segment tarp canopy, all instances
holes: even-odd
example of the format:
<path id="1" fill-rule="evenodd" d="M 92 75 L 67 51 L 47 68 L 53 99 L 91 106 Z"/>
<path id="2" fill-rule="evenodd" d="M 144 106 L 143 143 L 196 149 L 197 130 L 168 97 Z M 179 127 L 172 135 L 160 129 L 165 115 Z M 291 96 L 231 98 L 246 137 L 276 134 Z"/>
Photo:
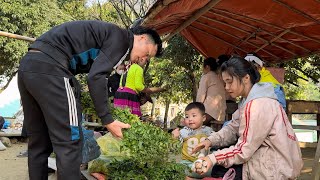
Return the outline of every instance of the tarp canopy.
<path id="1" fill-rule="evenodd" d="M 320 48 L 320 0 L 212 0 L 158 0 L 151 8 L 146 15 L 142 25 L 154 28 L 162 35 L 166 35 L 165 40 L 178 33 L 185 37 L 198 51 L 206 57 L 216 57 L 222 54 L 237 54 L 243 56 L 249 52 L 255 52 L 259 55 L 266 61 L 273 63 L 279 63 L 288 60 L 313 54 L 318 52 Z"/>

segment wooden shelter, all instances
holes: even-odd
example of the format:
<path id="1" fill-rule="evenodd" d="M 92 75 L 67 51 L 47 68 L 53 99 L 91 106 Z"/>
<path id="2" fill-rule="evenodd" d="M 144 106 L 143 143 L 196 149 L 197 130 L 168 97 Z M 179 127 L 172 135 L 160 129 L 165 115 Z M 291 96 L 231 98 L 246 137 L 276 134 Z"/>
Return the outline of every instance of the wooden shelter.
<path id="1" fill-rule="evenodd" d="M 320 46 L 320 0 L 258 0 L 181 0 L 158 0 L 150 9 L 146 15 L 142 23 L 145 26 L 152 27 L 167 40 L 179 33 L 197 49 L 200 53 L 206 57 L 217 57 L 222 54 L 235 54 L 243 56 L 249 52 L 256 52 L 266 61 L 270 63 L 280 63 L 297 58 L 311 55 L 319 52 Z M 320 126 L 320 102 L 302 101 L 287 101 L 287 111 L 290 121 L 292 114 L 317 114 L 317 126 L 293 126 L 299 129 L 308 129 L 317 130 L 319 135 Z M 320 153 L 320 148 L 319 137 L 316 153 L 313 166 L 312 179 L 316 180 L 320 178 L 320 169 L 319 165 Z M 231 113 L 235 110 L 230 108 L 229 109 Z"/>
<path id="2" fill-rule="evenodd" d="M 151 8 L 146 15 L 142 25 L 155 28 L 162 35 L 167 36 L 163 39 L 167 40 L 178 33 L 185 37 L 200 53 L 207 57 L 209 56 L 216 57 L 222 54 L 237 54 L 243 56 L 249 52 L 256 52 L 266 61 L 273 63 L 277 63 L 312 54 L 317 53 L 320 47 L 320 0 L 297 0 L 293 1 L 287 0 L 201 0 L 158 0 Z"/>

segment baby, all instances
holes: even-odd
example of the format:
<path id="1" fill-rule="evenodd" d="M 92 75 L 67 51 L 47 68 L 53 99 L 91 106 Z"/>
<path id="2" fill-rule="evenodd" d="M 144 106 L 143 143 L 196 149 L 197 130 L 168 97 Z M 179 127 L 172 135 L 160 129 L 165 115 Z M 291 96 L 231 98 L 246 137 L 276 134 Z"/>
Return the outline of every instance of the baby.
<path id="1" fill-rule="evenodd" d="M 182 143 L 182 159 L 181 163 L 189 167 L 189 168 L 186 172 L 187 177 L 196 178 L 210 177 L 211 173 L 209 170 L 206 174 L 200 175 L 196 173 L 190 173 L 193 164 L 198 158 L 205 157 L 208 153 L 203 149 L 199 152 L 195 154 L 191 153 L 194 147 L 198 144 L 203 141 L 213 132 L 212 128 L 203 125 L 203 123 L 206 119 L 205 108 L 203 104 L 199 102 L 193 102 L 188 104 L 185 110 L 185 116 L 184 123 L 186 126 L 180 130 L 178 128 L 173 131 L 172 134 L 174 138 L 179 138 Z"/>

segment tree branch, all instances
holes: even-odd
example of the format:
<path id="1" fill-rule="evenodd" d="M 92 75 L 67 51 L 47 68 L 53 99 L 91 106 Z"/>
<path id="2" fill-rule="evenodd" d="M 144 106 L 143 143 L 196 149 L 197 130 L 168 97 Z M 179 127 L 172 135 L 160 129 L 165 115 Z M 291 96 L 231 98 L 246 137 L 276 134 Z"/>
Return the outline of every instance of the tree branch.
<path id="1" fill-rule="evenodd" d="M 295 83 L 289 80 L 285 80 L 288 82 L 292 85 L 293 85 L 297 87 L 299 87 L 298 84 Z"/>
<path id="2" fill-rule="evenodd" d="M 135 10 L 133 5 L 128 3 L 129 2 L 125 0 L 125 2 L 129 7 L 134 14 L 135 14 L 136 18 L 135 18 L 136 20 L 139 16 L 140 19 L 140 16 Z"/>
<path id="3" fill-rule="evenodd" d="M 313 80 L 314 82 L 319 83 L 319 81 L 315 78 L 304 71 L 299 67 L 295 67 L 297 66 L 293 67 L 294 68 L 298 70 L 308 77 L 309 78 Z"/>
<path id="4" fill-rule="evenodd" d="M 14 73 L 10 75 L 8 80 L 6 84 L 0 89 L 0 93 L 1 92 L 7 88 L 13 78 L 17 73 L 17 71 L 14 71 L 16 72 L 12 72 Z"/>

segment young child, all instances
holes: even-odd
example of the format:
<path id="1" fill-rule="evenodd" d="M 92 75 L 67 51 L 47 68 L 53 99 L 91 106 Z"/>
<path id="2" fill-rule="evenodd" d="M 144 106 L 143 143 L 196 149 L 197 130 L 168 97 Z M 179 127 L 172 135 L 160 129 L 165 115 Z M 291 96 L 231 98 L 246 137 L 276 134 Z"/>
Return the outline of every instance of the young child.
<path id="1" fill-rule="evenodd" d="M 269 83 L 260 83 L 260 74 L 252 64 L 240 57 L 233 57 L 221 66 L 222 78 L 226 84 L 225 87 L 232 97 L 241 97 L 239 104 L 239 108 L 233 115 L 232 121 L 218 132 L 212 134 L 204 141 L 199 144 L 194 148 L 193 152 L 197 152 L 202 148 L 207 149 L 212 146 L 220 148 L 204 158 L 205 164 L 208 170 L 212 170 L 215 175 L 215 171 L 211 167 L 215 165 L 221 165 L 225 167 L 230 167 L 234 165 L 243 164 L 242 171 L 239 179 L 266 179 L 281 180 L 296 179 L 299 175 L 303 165 L 301 152 L 297 138 L 285 112 L 277 100 L 273 86 Z"/>
<path id="2" fill-rule="evenodd" d="M 248 53 L 244 59 L 250 62 L 253 62 L 255 66 L 259 72 L 261 77 L 259 82 L 265 82 L 270 83 L 273 85 L 275 94 L 276 94 L 279 102 L 285 110 L 286 108 L 286 102 L 284 90 L 280 83 L 278 82 L 270 72 L 270 71 L 266 69 L 263 65 L 264 63 L 260 57 L 255 53 Z"/>
<path id="3" fill-rule="evenodd" d="M 132 114 L 136 114 L 137 116 L 141 117 L 142 115 L 140 108 L 141 102 L 140 103 L 139 93 L 145 93 L 147 99 L 150 94 L 164 91 L 165 89 L 164 88 L 154 87 L 146 87 L 144 83 L 144 78 L 143 74 L 145 65 L 148 63 L 149 59 L 147 58 L 141 58 L 143 59 L 139 59 L 136 61 L 130 61 L 133 63 L 129 68 L 124 81 L 123 75 L 120 80 L 120 85 L 114 96 L 114 107 L 125 108 L 130 108 Z M 123 87 L 124 82 L 125 82 L 125 86 Z"/>
<path id="4" fill-rule="evenodd" d="M 174 138 L 179 138 L 182 143 L 183 143 L 182 148 L 182 159 L 181 163 L 189 167 L 189 168 L 186 172 L 187 176 L 191 178 L 195 178 L 210 177 L 211 173 L 210 171 L 203 175 L 200 175 L 196 173 L 190 173 L 191 168 L 194 161 L 199 158 L 204 157 L 209 153 L 204 149 L 197 153 L 193 154 L 191 153 L 194 147 L 198 144 L 206 139 L 212 132 L 212 128 L 203 125 L 203 123 L 206 119 L 205 108 L 203 104 L 199 102 L 193 102 L 188 104 L 185 110 L 185 118 L 184 122 L 186 126 L 180 130 L 178 128 L 173 131 L 172 134 Z"/>

